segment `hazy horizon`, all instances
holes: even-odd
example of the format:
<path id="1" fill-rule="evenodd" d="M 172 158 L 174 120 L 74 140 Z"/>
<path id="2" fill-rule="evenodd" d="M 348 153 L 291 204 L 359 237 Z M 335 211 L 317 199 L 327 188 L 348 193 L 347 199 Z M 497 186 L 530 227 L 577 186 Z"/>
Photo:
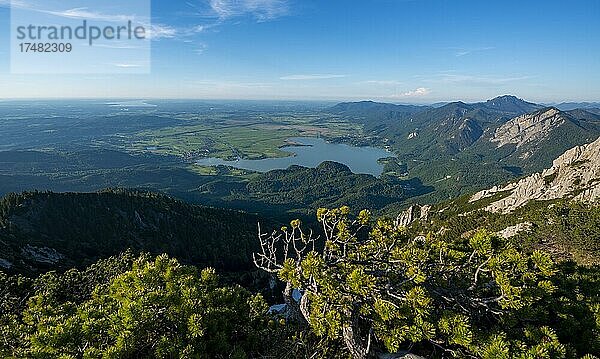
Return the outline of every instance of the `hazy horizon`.
<path id="1" fill-rule="evenodd" d="M 351 98 L 329 99 L 278 99 L 274 98 L 254 99 L 232 98 L 190 98 L 138 97 L 65 97 L 13 98 L 0 98 L 0 102 L 13 102 L 58 101 L 56 102 L 65 101 L 123 101 L 127 102 L 132 101 L 188 101 L 211 102 L 251 102 L 266 103 L 270 102 L 279 103 L 308 103 L 335 104 L 343 102 L 375 102 L 402 105 L 428 106 L 458 102 L 473 103 L 479 103 L 505 96 L 513 96 L 524 101 L 547 106 L 570 103 L 581 103 L 600 104 L 600 100 L 579 101 L 577 100 L 567 101 L 532 101 L 517 95 L 507 94 L 492 97 L 466 101 L 463 99 L 453 99 L 430 102 L 401 102 L 399 101 L 363 98 L 349 99 Z"/>

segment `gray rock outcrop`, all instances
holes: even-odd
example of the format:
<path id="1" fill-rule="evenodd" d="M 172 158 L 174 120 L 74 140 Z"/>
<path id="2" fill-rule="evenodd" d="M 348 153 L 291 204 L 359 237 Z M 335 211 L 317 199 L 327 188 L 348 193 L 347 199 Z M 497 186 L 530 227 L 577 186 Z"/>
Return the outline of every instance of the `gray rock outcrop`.
<path id="1" fill-rule="evenodd" d="M 562 125 L 566 121 L 561 112 L 557 109 L 553 108 L 549 108 L 532 114 L 526 114 L 515 118 L 509 121 L 497 129 L 489 142 L 496 143 L 498 149 L 504 145 L 513 144 L 518 148 L 527 144 L 539 141 L 545 138 L 553 129 Z"/>
<path id="2" fill-rule="evenodd" d="M 427 220 L 429 213 L 431 209 L 431 206 L 410 205 L 410 207 L 398 215 L 395 222 L 396 226 L 407 227 L 417 220 Z"/>
<path id="3" fill-rule="evenodd" d="M 474 202 L 505 192 L 509 193 L 504 197 L 491 203 L 485 209 L 491 212 L 509 213 L 533 200 L 550 200 L 562 198 L 570 198 L 577 201 L 592 202 L 600 199 L 600 138 L 593 143 L 572 148 L 553 161 L 552 167 L 540 173 L 536 173 L 519 181 L 503 187 L 496 187 L 476 193 L 470 198 L 470 202 Z"/>
<path id="4" fill-rule="evenodd" d="M 533 225 L 531 222 L 523 222 L 525 223 L 520 223 L 513 226 L 510 226 L 501 231 L 497 232 L 496 234 L 501 237 L 505 239 L 508 239 L 513 237 L 523 232 L 528 232 L 532 229 Z"/>
<path id="5" fill-rule="evenodd" d="M 28 244 L 21 249 L 23 255 L 27 256 L 39 263 L 56 264 L 65 257 L 53 248 L 43 247 L 39 247 Z"/>

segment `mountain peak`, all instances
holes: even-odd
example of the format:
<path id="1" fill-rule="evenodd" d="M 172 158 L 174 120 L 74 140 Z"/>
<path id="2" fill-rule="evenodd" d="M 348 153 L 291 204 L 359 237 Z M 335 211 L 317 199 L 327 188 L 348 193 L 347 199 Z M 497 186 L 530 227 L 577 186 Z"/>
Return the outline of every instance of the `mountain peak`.
<path id="1" fill-rule="evenodd" d="M 491 102 L 503 101 L 504 102 L 525 102 L 524 100 L 517 97 L 518 96 L 510 95 L 500 95 L 502 96 L 498 96 L 492 99 L 487 101 L 488 103 Z"/>
<path id="2" fill-rule="evenodd" d="M 509 113 L 518 114 L 529 113 L 541 109 L 543 106 L 529 102 L 512 95 L 504 95 L 492 99 L 487 101 L 483 104 L 486 108 Z"/>
<path id="3" fill-rule="evenodd" d="M 533 105 L 539 107 L 537 108 L 541 108 L 542 106 L 526 101 L 516 96 L 512 95 L 502 95 L 486 101 L 485 103 L 490 106 L 504 106 L 508 104 L 519 105 Z"/>

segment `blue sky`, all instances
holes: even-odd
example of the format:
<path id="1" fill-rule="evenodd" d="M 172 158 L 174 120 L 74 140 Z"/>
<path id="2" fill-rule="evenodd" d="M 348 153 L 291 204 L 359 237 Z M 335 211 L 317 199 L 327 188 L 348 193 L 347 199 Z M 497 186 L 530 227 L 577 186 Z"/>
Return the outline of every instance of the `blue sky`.
<path id="1" fill-rule="evenodd" d="M 349 100 L 367 99 L 401 103 L 426 103 L 451 100 L 475 101 L 510 93 L 534 102 L 600 101 L 600 0 L 547 1 L 375 0 L 352 1 L 322 0 L 216 0 L 152 1 L 153 42 L 151 74 L 10 75 L 10 26 L 8 0 L 0 0 L 0 98 L 46 98 L 50 97 L 252 99 Z"/>

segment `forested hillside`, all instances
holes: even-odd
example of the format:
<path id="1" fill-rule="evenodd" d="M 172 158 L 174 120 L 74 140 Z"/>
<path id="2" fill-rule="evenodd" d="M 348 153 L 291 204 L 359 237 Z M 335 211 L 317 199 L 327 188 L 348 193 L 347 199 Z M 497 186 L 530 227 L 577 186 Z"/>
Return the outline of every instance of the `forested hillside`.
<path id="1" fill-rule="evenodd" d="M 19 194 L 10 194 L 3 198 L 0 204 L 0 266 L 9 271 L 34 274 L 49 269 L 63 269 L 88 265 L 99 259 L 118 254 L 129 248 L 135 251 L 145 251 L 156 254 L 165 253 L 176 257 L 184 263 L 202 266 L 211 266 L 224 270 L 248 270 L 251 266 L 250 254 L 257 246 L 255 239 L 258 217 L 240 212 L 190 205 L 163 195 L 151 192 L 120 190 L 107 190 L 96 193 L 52 193 L 30 192 Z"/>
<path id="2" fill-rule="evenodd" d="M 312 214 L 317 208 L 333 205 L 337 206 L 348 205 L 354 208 L 368 208 L 379 210 L 393 203 L 398 203 L 410 198 L 429 192 L 433 189 L 425 186 L 418 180 L 400 180 L 396 174 L 385 174 L 378 178 L 372 175 L 352 173 L 348 167 L 339 163 L 327 161 L 314 168 L 292 166 L 285 170 L 274 170 L 254 176 L 247 181 L 240 181 L 232 179 L 217 180 L 200 187 L 196 194 L 200 198 L 219 198 L 214 204 L 267 214 L 275 218 L 285 220 L 298 216 L 312 220 Z"/>

